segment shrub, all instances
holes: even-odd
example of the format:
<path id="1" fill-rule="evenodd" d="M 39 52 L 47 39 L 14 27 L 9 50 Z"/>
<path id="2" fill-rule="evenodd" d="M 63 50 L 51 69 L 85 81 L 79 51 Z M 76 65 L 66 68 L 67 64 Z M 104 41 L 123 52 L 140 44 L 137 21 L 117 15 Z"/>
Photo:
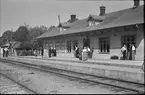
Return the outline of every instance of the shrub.
<path id="1" fill-rule="evenodd" d="M 109 58 L 111 59 L 118 59 L 120 58 L 116 55 L 114 55 Z"/>

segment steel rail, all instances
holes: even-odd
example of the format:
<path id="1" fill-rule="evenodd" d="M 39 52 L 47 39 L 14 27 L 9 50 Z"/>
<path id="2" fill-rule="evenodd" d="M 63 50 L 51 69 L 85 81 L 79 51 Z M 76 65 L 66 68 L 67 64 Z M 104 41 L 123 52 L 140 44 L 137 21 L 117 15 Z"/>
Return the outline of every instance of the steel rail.
<path id="1" fill-rule="evenodd" d="M 123 80 L 113 79 L 115 78 L 112 79 L 107 77 L 103 77 L 94 75 L 91 75 L 83 73 L 72 71 L 65 70 L 57 68 L 55 68 L 47 66 L 48 67 L 45 66 L 45 68 L 48 68 L 46 69 L 44 69 L 44 67 L 44 66 L 34 65 L 36 64 L 31 64 L 24 62 L 15 61 L 3 59 L 0 60 L 0 61 L 12 63 L 17 65 L 21 65 L 27 67 L 35 69 L 37 69 L 47 72 L 56 73 L 54 74 L 62 75 L 68 77 L 79 79 L 84 80 L 90 82 L 97 83 L 109 86 L 111 86 L 127 90 L 134 91 L 139 93 L 141 93 L 139 92 L 144 93 L 144 91 L 142 91 L 135 89 L 125 87 L 114 85 L 109 83 L 105 83 L 92 80 L 84 78 L 73 76 L 65 74 L 61 74 L 60 72 L 57 72 L 61 70 L 61 71 L 70 72 L 78 74 L 81 74 L 95 77 L 98 78 L 96 77 L 100 78 L 104 78 L 105 79 L 117 81 L 129 83 L 141 85 L 145 85 L 144 84 L 133 82 Z M 52 70 L 48 70 L 49 67 L 49 69 L 53 69 L 53 72 Z M 54 71 L 55 70 L 57 71 Z"/>
<path id="2" fill-rule="evenodd" d="M 1 75 L 5 77 L 10 80 L 19 85 L 25 89 L 33 93 L 34 94 L 38 94 L 38 93 L 27 87 L 17 81 L 6 75 L 0 72 L 0 76 Z"/>
<path id="3" fill-rule="evenodd" d="M 137 82 L 125 80 L 118 79 L 114 78 L 101 76 L 95 75 L 91 75 L 92 76 L 101 78 L 105 78 L 117 81 L 125 82 L 130 83 L 136 84 L 145 85 L 145 84 Z M 38 65 L 24 62 L 17 61 L 5 59 L 0 59 L 1 60 L 3 60 L 13 62 L 17 62 L 25 65 L 34 66 L 40 67 L 44 65 Z M 58 68 L 50 67 L 49 65 L 49 68 L 57 69 L 65 71 L 69 71 L 69 72 L 82 74 L 89 75 L 90 77 L 90 74 L 79 72 L 68 70 Z M 45 65 L 45 67 L 46 67 L 46 66 Z M 47 65 L 47 67 L 48 67 L 48 66 Z"/>

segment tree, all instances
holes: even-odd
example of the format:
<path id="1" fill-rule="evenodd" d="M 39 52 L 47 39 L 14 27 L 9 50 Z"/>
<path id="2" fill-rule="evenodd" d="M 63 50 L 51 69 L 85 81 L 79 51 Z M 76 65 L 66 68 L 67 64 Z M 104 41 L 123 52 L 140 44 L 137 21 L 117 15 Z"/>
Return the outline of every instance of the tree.
<path id="1" fill-rule="evenodd" d="M 30 41 L 33 46 L 33 49 L 36 49 L 42 47 L 42 41 L 40 40 L 36 40 L 36 36 L 37 37 L 44 33 L 48 31 L 49 28 L 45 26 L 41 25 L 42 26 L 38 26 L 31 28 L 29 28 L 29 33 L 31 41 Z"/>
<path id="2" fill-rule="evenodd" d="M 48 27 L 41 25 L 42 26 L 37 26 L 29 29 L 29 34 L 31 39 L 33 39 L 48 31 Z"/>
<path id="3" fill-rule="evenodd" d="M 21 43 L 20 47 L 24 49 L 28 49 L 28 50 L 33 48 L 32 44 L 28 41 L 25 41 Z"/>
<path id="4" fill-rule="evenodd" d="M 2 36 L 2 40 L 4 43 L 8 41 L 12 41 L 13 39 L 14 32 L 10 30 L 8 30 L 4 32 Z"/>
<path id="5" fill-rule="evenodd" d="M 29 37 L 30 39 L 29 34 L 29 29 L 28 31 L 27 27 L 23 26 L 20 26 L 16 31 L 14 34 L 14 38 L 12 38 L 16 41 L 22 42 L 26 41 L 29 41 Z"/>
<path id="6" fill-rule="evenodd" d="M 4 38 L 0 37 L 0 46 L 4 44 L 3 39 Z"/>

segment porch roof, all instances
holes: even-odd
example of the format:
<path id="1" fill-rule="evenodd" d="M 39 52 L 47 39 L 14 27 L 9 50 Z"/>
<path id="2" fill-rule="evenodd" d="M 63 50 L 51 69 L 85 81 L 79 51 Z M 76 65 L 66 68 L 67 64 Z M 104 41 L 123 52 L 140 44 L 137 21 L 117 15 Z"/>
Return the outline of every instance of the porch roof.
<path id="1" fill-rule="evenodd" d="M 8 43 L 5 44 L 0 46 L 1 48 L 8 47 L 11 45 Z"/>
<path id="2" fill-rule="evenodd" d="M 20 48 L 21 42 L 16 42 L 11 46 L 15 49 Z"/>

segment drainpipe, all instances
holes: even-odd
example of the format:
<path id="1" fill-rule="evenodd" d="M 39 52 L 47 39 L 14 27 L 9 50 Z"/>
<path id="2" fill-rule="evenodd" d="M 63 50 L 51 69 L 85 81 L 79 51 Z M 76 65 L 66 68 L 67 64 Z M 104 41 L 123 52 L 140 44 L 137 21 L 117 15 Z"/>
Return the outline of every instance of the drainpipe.
<path id="1" fill-rule="evenodd" d="M 145 46 L 144 46 L 144 59 L 143 59 L 142 69 L 145 72 L 144 65 L 145 65 Z M 145 37 L 144 28 L 143 28 L 143 33 Z M 145 39 L 144 39 L 144 45 L 145 45 Z M 144 27 L 144 26 L 143 26 Z"/>
<path id="2" fill-rule="evenodd" d="M 145 45 L 144 47 L 144 57 L 143 68 L 144 73 L 145 71 L 144 67 L 145 63 Z M 144 46 L 145 44 L 145 38 L 144 40 Z M 144 33 L 144 37 L 145 37 L 145 33 L 143 32 Z"/>

